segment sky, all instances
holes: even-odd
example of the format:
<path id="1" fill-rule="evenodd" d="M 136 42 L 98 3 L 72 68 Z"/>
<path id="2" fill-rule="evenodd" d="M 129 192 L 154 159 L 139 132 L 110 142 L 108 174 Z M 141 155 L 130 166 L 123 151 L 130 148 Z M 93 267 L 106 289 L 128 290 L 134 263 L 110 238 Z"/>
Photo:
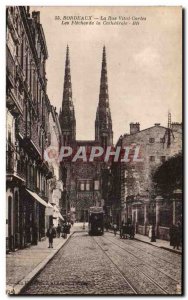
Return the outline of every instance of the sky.
<path id="1" fill-rule="evenodd" d="M 76 137 L 80 140 L 94 139 L 94 128 L 96 112 L 99 98 L 100 78 L 103 45 L 106 46 L 109 95 L 115 143 L 120 135 L 129 132 L 129 122 L 139 122 L 142 130 L 157 123 L 167 127 L 169 110 L 171 113 L 173 122 L 181 122 L 182 112 L 182 30 L 181 9 L 173 7 L 78 7 L 45 7 L 31 7 L 31 11 L 40 10 L 40 21 L 43 27 L 49 55 L 46 65 L 47 82 L 47 92 L 51 102 L 59 111 L 62 102 L 66 46 L 69 44 L 73 97 L 76 119 Z M 62 19 L 68 16 L 92 16 L 93 25 L 70 25 L 62 25 Z M 106 25 L 100 18 L 116 17 L 118 21 L 120 16 L 130 19 L 127 25 Z M 139 25 L 133 25 L 133 18 L 141 18 L 145 19 L 139 21 Z M 59 16 L 61 20 L 55 20 L 55 16 Z M 95 24 L 100 20 L 100 25 Z"/>

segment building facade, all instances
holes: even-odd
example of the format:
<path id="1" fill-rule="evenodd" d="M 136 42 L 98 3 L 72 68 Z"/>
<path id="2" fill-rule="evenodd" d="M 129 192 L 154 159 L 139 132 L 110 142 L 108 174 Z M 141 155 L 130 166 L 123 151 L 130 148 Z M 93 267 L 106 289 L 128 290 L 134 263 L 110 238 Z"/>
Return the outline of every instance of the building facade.
<path id="1" fill-rule="evenodd" d="M 154 225 L 157 236 L 164 239 L 169 239 L 169 228 L 176 219 L 181 218 L 182 214 L 181 209 L 182 205 L 181 190 L 179 194 L 179 202 L 176 206 L 180 206 L 175 219 L 173 216 L 175 212 L 173 202 L 175 199 L 172 194 L 168 199 L 164 199 L 154 185 L 153 176 L 158 168 L 166 161 L 182 152 L 182 124 L 169 122 L 168 127 L 164 127 L 157 123 L 153 126 L 144 130 L 140 130 L 140 123 L 130 123 L 130 133 L 120 137 L 117 144 L 123 148 L 129 146 L 133 150 L 130 150 L 128 162 L 121 162 L 113 163 L 111 170 L 113 180 L 112 187 L 112 213 L 114 221 L 120 225 L 121 221 L 131 221 L 135 226 L 136 232 L 141 234 L 148 235 L 149 225 Z M 136 145 L 139 147 L 138 159 L 136 162 L 133 158 Z"/>
<path id="2" fill-rule="evenodd" d="M 105 206 L 106 194 L 103 187 L 105 184 L 105 180 L 102 175 L 105 171 L 108 165 L 97 159 L 92 162 L 85 162 L 81 161 L 73 162 L 64 160 L 61 165 L 62 176 L 62 180 L 64 184 L 64 189 L 62 198 L 62 202 L 64 206 L 63 211 L 64 215 L 68 214 L 75 220 L 86 221 L 89 207 L 94 205 L 101 206 Z M 74 107 L 72 99 L 72 89 L 69 52 L 69 48 L 67 45 L 65 68 L 64 85 L 62 107 L 60 111 L 59 119 L 62 133 L 62 146 L 71 146 L 75 151 L 80 147 L 85 147 L 87 152 L 90 153 L 93 146 L 101 146 L 104 148 L 113 144 L 113 137 L 111 113 L 109 104 L 108 85 L 107 72 L 106 53 L 105 46 L 103 49 L 99 100 L 96 113 L 95 128 L 95 140 L 85 140 L 87 141 L 76 140 L 76 123 Z"/>
<path id="3" fill-rule="evenodd" d="M 52 221 L 55 227 L 57 227 L 63 220 L 63 218 L 60 212 L 61 208 L 61 195 L 63 190 L 62 183 L 60 179 L 60 165 L 58 159 L 53 156 L 52 155 L 52 159 L 50 159 L 50 152 L 55 153 L 52 151 L 56 151 L 60 149 L 61 141 L 61 127 L 60 127 L 58 114 L 56 111 L 56 107 L 51 106 L 51 108 L 49 116 L 49 129 L 50 127 L 48 141 L 49 139 L 48 156 L 48 160 L 47 158 L 48 163 L 51 168 L 53 173 L 53 177 L 49 180 L 49 203 L 53 206 L 53 210 Z"/>
<path id="4" fill-rule="evenodd" d="M 46 75 L 45 66 L 48 55 L 45 38 L 42 26 L 40 23 L 40 12 L 33 11 L 31 15 L 29 7 L 19 6 L 10 6 L 6 8 L 7 19 L 6 42 L 6 77 L 7 81 L 6 86 L 7 122 L 6 170 L 7 190 L 7 218 L 6 222 L 7 234 L 7 251 L 22 248 L 29 244 L 34 243 L 44 238 L 47 227 L 49 223 L 49 209 L 47 213 L 47 208 L 51 207 L 51 216 L 52 214 L 52 206 L 48 203 L 49 195 L 49 180 L 53 175 L 52 171 L 48 163 L 44 159 L 44 149 L 50 145 L 49 136 L 49 114 L 51 110 L 51 106 L 46 91 L 47 82 Z"/>

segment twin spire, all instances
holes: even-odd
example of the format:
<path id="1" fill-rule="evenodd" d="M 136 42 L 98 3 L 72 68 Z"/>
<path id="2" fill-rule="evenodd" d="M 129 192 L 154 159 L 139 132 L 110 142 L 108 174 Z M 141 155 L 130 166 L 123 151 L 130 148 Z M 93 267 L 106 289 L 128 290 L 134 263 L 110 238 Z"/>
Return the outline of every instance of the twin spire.
<path id="1" fill-rule="evenodd" d="M 95 128 L 95 140 L 101 144 L 108 145 L 112 145 L 113 141 L 112 123 L 110 110 L 109 105 L 108 85 L 107 74 L 106 52 L 105 45 L 103 48 L 102 60 L 102 64 L 100 84 L 99 101 L 96 115 Z M 67 44 L 66 53 L 65 69 L 64 82 L 63 96 L 62 105 L 62 109 L 60 112 L 60 122 L 63 135 L 70 135 L 69 139 L 74 141 L 76 134 L 76 122 L 75 118 L 74 107 L 72 99 L 72 88 L 70 66 L 70 60 L 69 47 Z"/>

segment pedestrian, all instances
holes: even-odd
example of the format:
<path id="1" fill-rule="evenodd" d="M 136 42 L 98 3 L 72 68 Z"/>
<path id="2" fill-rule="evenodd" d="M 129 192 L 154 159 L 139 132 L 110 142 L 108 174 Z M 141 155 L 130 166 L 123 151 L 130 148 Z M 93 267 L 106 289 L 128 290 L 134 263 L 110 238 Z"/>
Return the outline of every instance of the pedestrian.
<path id="1" fill-rule="evenodd" d="M 174 246 L 173 247 L 175 250 L 176 242 L 176 229 L 177 229 L 175 224 L 171 224 L 173 225 L 171 226 L 169 231 L 170 239 L 170 246 Z"/>
<path id="2" fill-rule="evenodd" d="M 33 239 L 32 243 L 35 245 L 37 245 L 38 241 L 38 227 L 36 221 L 33 226 Z"/>
<path id="3" fill-rule="evenodd" d="M 53 239 L 56 233 L 54 227 L 52 223 L 47 231 L 47 234 L 46 234 L 49 240 L 49 247 L 47 248 L 53 248 Z"/>
<path id="4" fill-rule="evenodd" d="M 68 223 L 67 226 L 67 234 L 70 234 L 71 224 L 72 223 Z"/>
<path id="5" fill-rule="evenodd" d="M 62 237 L 66 239 L 67 237 L 67 225 L 64 221 L 62 228 Z"/>
<path id="6" fill-rule="evenodd" d="M 58 222 L 57 230 L 56 228 L 57 233 L 57 237 L 60 238 L 61 228 L 60 224 Z"/>
<path id="7" fill-rule="evenodd" d="M 177 234 L 176 241 L 176 245 L 178 251 L 181 243 L 182 233 L 182 228 L 180 220 L 179 222 L 178 220 L 176 234 Z"/>
<path id="8" fill-rule="evenodd" d="M 172 226 L 170 230 L 170 245 L 174 246 L 173 247 L 174 250 L 176 247 L 178 251 L 180 246 L 181 240 L 182 231 L 181 226 L 181 222 L 179 221 L 176 225 L 172 225 Z"/>
<path id="9" fill-rule="evenodd" d="M 131 226 L 130 231 L 130 239 L 134 239 L 135 233 L 135 229 L 134 224 L 129 225 Z"/>
<path id="10" fill-rule="evenodd" d="M 115 237 L 116 236 L 117 230 L 117 224 L 114 224 L 113 226 L 114 232 Z"/>
<path id="11" fill-rule="evenodd" d="M 105 225 L 106 231 L 108 231 L 109 227 L 108 223 L 107 221 Z"/>
<path id="12" fill-rule="evenodd" d="M 154 225 L 150 225 L 149 228 L 149 232 L 148 236 L 149 236 L 151 242 L 156 242 L 155 232 L 155 228 Z"/>
<path id="13" fill-rule="evenodd" d="M 121 222 L 120 233 L 120 238 L 123 238 L 123 233 L 124 221 Z"/>
<path id="14" fill-rule="evenodd" d="M 149 228 L 148 236 L 151 240 L 152 234 L 152 225 L 150 225 Z"/>

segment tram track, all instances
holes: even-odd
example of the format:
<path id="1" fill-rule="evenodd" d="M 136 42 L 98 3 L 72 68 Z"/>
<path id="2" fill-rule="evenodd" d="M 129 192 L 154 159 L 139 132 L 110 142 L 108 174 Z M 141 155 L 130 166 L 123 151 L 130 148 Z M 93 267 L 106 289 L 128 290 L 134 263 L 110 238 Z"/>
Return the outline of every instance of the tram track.
<path id="1" fill-rule="evenodd" d="M 136 288 L 132 286 L 125 276 L 124 274 L 118 266 L 114 262 L 109 256 L 106 252 L 96 240 L 94 237 L 92 237 L 95 242 L 101 250 L 106 257 L 107 255 L 107 257 L 116 268 L 121 276 L 122 276 L 125 281 L 135 294 L 139 294 L 139 293 Z"/>
<path id="2" fill-rule="evenodd" d="M 161 293 L 159 294 L 169 294 L 169 292 L 155 280 L 145 272 L 138 267 L 136 267 L 132 266 L 129 262 L 126 261 L 126 264 L 133 270 L 137 273 L 144 275 L 147 280 L 160 290 Z M 116 267 L 121 274 L 129 284 L 136 292 L 136 294 L 140 294 L 140 292 L 133 284 L 129 282 L 124 273 L 113 260 L 107 252 L 108 251 L 105 251 L 98 241 L 94 238 L 95 241 L 101 249 L 109 259 Z M 109 242 L 117 247 L 122 250 L 126 252 L 130 255 L 132 255 L 137 259 L 139 259 L 140 258 L 120 246 L 109 239 L 107 237 L 103 236 L 102 238 L 101 236 L 101 240 L 106 247 L 108 245 L 104 243 L 105 238 Z M 163 273 L 163 275 L 167 276 L 170 280 L 174 281 L 174 284 L 177 285 L 178 283 L 178 281 L 167 274 L 166 274 L 163 272 L 162 272 L 156 268 L 157 271 Z M 111 249 L 109 250 L 113 251 L 113 249 Z M 153 266 L 149 266 L 152 267 L 153 269 Z"/>
<path id="3" fill-rule="evenodd" d="M 137 259 L 138 259 L 140 258 L 131 252 L 132 251 L 127 250 L 123 247 L 122 247 L 110 239 L 105 236 L 102 237 L 106 239 L 109 241 L 113 244 L 120 248 L 126 252 L 133 256 Z M 162 271 L 157 268 L 153 266 L 147 262 L 147 265 L 156 270 L 160 272 L 171 279 L 172 280 L 176 282 L 178 285 L 178 280 L 176 280 L 176 279 L 172 277 L 168 274 L 163 271 Z M 166 262 L 172 265 L 173 266 L 175 265 L 167 261 Z M 134 247 L 132 246 L 131 246 L 132 248 Z M 139 248 L 138 248 L 139 250 L 141 249 Z M 153 256 L 156 258 L 154 255 Z"/>
<path id="4" fill-rule="evenodd" d="M 159 259 L 164 261 L 164 263 L 169 263 L 173 265 L 175 266 L 173 267 L 175 267 L 179 266 L 179 262 L 177 261 L 172 263 L 172 262 L 163 258 L 161 258 L 161 253 L 157 255 L 152 253 L 144 248 L 138 247 L 135 247 L 135 245 L 133 245 L 132 246 L 133 241 L 137 241 L 140 242 L 140 240 L 134 239 L 133 240 L 129 239 L 130 242 L 129 247 L 131 247 L 135 249 L 135 248 L 154 257 L 155 258 Z M 166 251 L 168 250 L 162 249 L 164 248 L 155 247 L 155 249 L 156 250 L 152 251 L 153 252 L 156 251 L 155 252 L 160 250 L 161 251 Z M 178 260 L 180 257 L 180 255 L 176 253 L 173 253 L 177 258 Z M 121 242 L 125 241 L 127 239 L 121 239 Z M 108 233 L 113 234 L 113 232 L 109 231 L 108 232 Z M 138 244 L 140 244 L 139 242 L 136 246 L 138 246 Z M 146 244 L 145 242 L 142 244 Z M 168 252 L 168 256 L 169 254 L 169 250 Z M 153 244 L 152 246 L 154 246 Z M 170 254 L 172 255 L 172 253 Z M 105 236 L 106 238 L 106 235 Z"/>
<path id="5" fill-rule="evenodd" d="M 153 256 L 153 257 L 164 261 L 164 263 L 170 263 L 170 264 L 175 266 L 173 267 L 177 267 L 179 264 L 179 262 L 175 262 L 173 263 L 170 261 L 160 257 L 162 256 L 160 255 L 156 255 L 152 253 L 147 251 L 147 254 L 151 255 L 149 256 Z M 140 247 L 136 247 L 136 248 L 145 253 L 146 253 L 146 249 Z M 164 251 L 168 251 L 161 248 L 156 247 L 154 248 L 158 248 L 154 250 L 156 251 L 159 250 L 159 249 Z M 177 256 L 177 258 L 181 257 L 178 255 L 180 254 L 173 253 L 173 255 Z M 135 248 L 135 246 L 131 244 L 129 244 L 129 247 Z M 133 240 L 129 240 L 131 243 L 136 240 L 134 239 Z M 123 239 L 119 240 L 122 242 L 125 240 Z M 113 233 L 111 232 L 110 232 L 108 233 Z M 140 241 L 138 240 L 137 240 L 135 241 Z"/>

